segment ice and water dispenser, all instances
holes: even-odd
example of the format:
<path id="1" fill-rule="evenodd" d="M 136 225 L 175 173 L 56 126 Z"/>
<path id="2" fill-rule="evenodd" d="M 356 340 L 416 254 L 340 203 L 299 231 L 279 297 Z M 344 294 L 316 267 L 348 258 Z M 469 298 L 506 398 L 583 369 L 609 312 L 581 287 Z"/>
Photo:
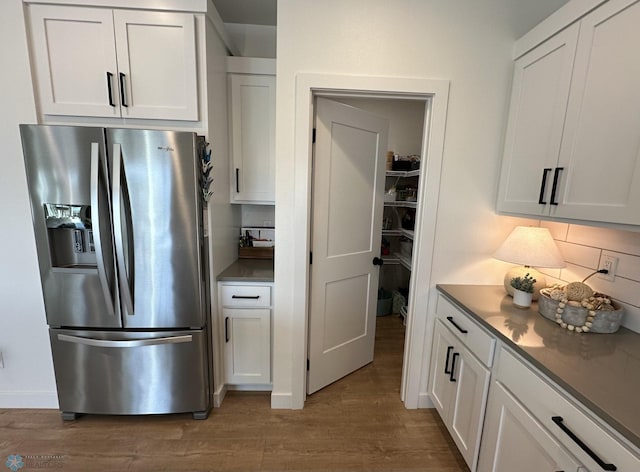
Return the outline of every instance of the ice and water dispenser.
<path id="1" fill-rule="evenodd" d="M 96 259 L 91 220 L 91 205 L 80 205 L 45 203 L 44 210 L 52 267 L 71 269 L 96 268 Z"/>

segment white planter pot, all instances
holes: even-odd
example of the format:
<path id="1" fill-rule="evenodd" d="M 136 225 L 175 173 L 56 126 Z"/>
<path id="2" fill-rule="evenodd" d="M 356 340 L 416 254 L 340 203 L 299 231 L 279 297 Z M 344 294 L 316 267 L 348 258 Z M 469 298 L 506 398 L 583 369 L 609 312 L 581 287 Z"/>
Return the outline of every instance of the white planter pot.
<path id="1" fill-rule="evenodd" d="M 525 309 L 531 306 L 533 294 L 526 292 L 520 290 L 514 289 L 513 299 L 513 303 L 516 307 Z"/>

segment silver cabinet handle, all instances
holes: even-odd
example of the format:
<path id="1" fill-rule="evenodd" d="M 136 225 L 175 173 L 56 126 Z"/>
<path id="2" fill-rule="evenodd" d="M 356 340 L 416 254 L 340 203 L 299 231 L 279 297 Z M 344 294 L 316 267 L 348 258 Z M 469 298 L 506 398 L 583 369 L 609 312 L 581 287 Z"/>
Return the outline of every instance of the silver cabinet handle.
<path id="1" fill-rule="evenodd" d="M 112 191 L 112 199 L 114 234 L 114 240 L 116 249 L 117 263 L 122 297 L 123 303 L 129 316 L 134 315 L 133 298 L 130 286 L 131 282 L 128 277 L 127 270 L 125 263 L 125 253 L 123 237 L 123 229 L 122 222 L 123 216 L 122 199 L 123 195 L 122 186 L 122 181 L 125 177 L 122 172 L 123 162 L 120 144 L 114 144 L 113 148 Z"/>
<path id="2" fill-rule="evenodd" d="M 99 204 L 99 181 L 101 174 L 101 163 L 99 153 L 99 144 L 93 141 L 91 144 L 90 170 L 91 174 L 90 183 L 90 192 L 91 204 L 93 211 L 96 216 L 92 219 L 92 230 L 94 234 L 94 243 L 96 258 L 97 268 L 99 279 L 104 296 L 108 312 L 111 316 L 115 316 L 115 312 L 113 298 L 106 275 L 103 252 L 102 251 L 102 243 L 100 223 L 100 216 L 101 208 Z M 103 179 L 105 174 L 102 174 Z"/>
<path id="3" fill-rule="evenodd" d="M 63 334 L 58 334 L 58 340 L 71 343 L 96 347 L 113 348 L 149 346 L 192 342 L 193 335 L 185 335 L 157 338 L 126 340 L 106 340 L 82 337 Z"/>

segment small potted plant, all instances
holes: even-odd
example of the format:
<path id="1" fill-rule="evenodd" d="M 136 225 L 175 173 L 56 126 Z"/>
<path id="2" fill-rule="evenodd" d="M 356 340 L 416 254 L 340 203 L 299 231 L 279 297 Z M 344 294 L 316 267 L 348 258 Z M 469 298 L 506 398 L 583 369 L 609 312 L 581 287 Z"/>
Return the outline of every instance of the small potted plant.
<path id="1" fill-rule="evenodd" d="M 527 308 L 531 306 L 534 288 L 534 284 L 536 283 L 536 279 L 532 277 L 527 273 L 522 277 L 518 276 L 511 279 L 510 285 L 514 288 L 513 303 L 517 308 Z"/>

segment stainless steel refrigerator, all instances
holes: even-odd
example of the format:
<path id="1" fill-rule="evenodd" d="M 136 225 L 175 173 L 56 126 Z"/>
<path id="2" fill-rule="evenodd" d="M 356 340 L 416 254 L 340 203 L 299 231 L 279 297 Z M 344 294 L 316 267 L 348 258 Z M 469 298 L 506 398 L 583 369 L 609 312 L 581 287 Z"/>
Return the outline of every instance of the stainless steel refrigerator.
<path id="1" fill-rule="evenodd" d="M 165 131 L 61 126 L 20 125 L 43 294 L 50 337 L 60 409 L 64 419 L 74 419 L 78 413 L 103 414 L 154 414 L 192 412 L 195 418 L 206 418 L 209 410 L 209 378 L 205 239 L 203 235 L 198 138 L 194 133 Z"/>

